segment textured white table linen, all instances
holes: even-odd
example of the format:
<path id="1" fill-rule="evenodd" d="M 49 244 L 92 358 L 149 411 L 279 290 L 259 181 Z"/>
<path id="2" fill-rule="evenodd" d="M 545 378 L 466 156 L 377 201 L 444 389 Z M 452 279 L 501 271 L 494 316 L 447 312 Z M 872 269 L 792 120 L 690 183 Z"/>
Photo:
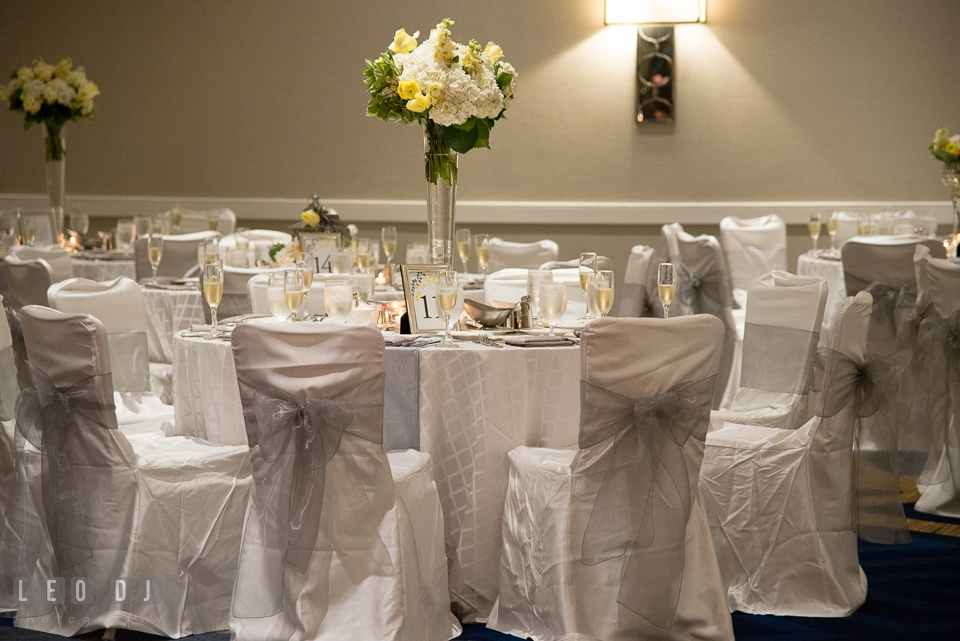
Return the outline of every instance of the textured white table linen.
<path id="1" fill-rule="evenodd" d="M 122 276 L 136 280 L 134 260 L 90 260 L 73 256 L 71 260 L 74 278 L 83 278 L 100 282 L 114 279 Z"/>
<path id="2" fill-rule="evenodd" d="M 840 305 L 847 296 L 842 261 L 823 258 L 806 253 L 798 257 L 797 275 L 804 276 L 816 276 L 824 278 L 827 284 L 828 294 L 823 316 L 820 344 L 825 345 L 827 340 L 832 334 L 833 325 Z"/>
<path id="3" fill-rule="evenodd" d="M 174 354 L 174 336 L 177 332 L 189 329 L 194 324 L 204 324 L 203 308 L 204 302 L 199 289 L 156 289 L 142 286 L 147 316 L 147 327 L 150 361 L 158 363 L 172 363 Z"/>
<path id="4" fill-rule="evenodd" d="M 444 514 L 451 593 L 485 617 L 497 596 L 503 501 L 508 479 L 508 451 L 520 445 L 561 448 L 576 447 L 578 437 L 580 348 L 494 348 L 465 343 L 461 350 L 386 348 L 385 448 L 393 449 L 409 437 L 411 417 L 418 417 L 420 450 L 430 453 Z M 217 443 L 236 445 L 246 443 L 236 372 L 230 342 L 175 336 L 174 389 L 177 435 L 199 437 Z M 418 368 L 419 392 L 415 394 L 409 376 L 416 376 Z M 411 364 L 409 357 L 419 351 L 416 362 Z"/>

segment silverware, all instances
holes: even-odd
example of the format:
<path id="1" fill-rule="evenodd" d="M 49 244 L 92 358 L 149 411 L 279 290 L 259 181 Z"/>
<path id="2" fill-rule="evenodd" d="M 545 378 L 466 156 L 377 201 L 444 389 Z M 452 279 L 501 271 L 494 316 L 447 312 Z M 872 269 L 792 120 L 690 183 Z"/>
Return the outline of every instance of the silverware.
<path id="1" fill-rule="evenodd" d="M 479 335 L 471 338 L 472 342 L 482 345 L 487 346 L 499 348 L 503 348 L 503 345 L 499 343 L 492 340 L 489 336 L 485 335 Z"/>

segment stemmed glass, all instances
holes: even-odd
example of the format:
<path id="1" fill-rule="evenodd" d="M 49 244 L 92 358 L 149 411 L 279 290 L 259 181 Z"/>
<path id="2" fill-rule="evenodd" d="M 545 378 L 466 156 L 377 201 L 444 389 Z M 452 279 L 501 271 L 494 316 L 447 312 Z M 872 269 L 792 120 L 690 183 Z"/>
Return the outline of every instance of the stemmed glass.
<path id="1" fill-rule="evenodd" d="M 857 223 L 857 236 L 869 236 L 871 233 L 871 220 L 869 214 L 862 214 L 858 216 Z"/>
<path id="2" fill-rule="evenodd" d="M 597 266 L 597 258 L 595 253 L 580 253 L 579 266 L 579 278 L 581 287 L 586 294 L 588 284 L 591 278 L 595 275 Z M 594 319 L 594 317 L 589 305 L 584 316 L 584 320 Z"/>
<path id="3" fill-rule="evenodd" d="M 210 260 L 205 262 L 203 272 L 203 286 L 204 296 L 211 310 L 212 329 L 208 337 L 213 338 L 219 336 L 217 313 L 217 308 L 221 302 L 223 291 L 223 279 L 222 262 L 219 260 Z"/>
<path id="4" fill-rule="evenodd" d="M 327 315 L 331 321 L 339 323 L 345 323 L 353 309 L 354 303 L 354 298 L 353 289 L 350 282 L 346 276 L 341 278 L 329 279 L 325 280 L 324 295 L 324 304 Z"/>
<path id="5" fill-rule="evenodd" d="M 838 212 L 833 212 L 831 216 L 827 220 L 827 229 L 830 241 L 830 252 L 833 253 L 836 251 L 835 246 L 835 240 L 838 232 L 839 218 Z"/>
<path id="6" fill-rule="evenodd" d="M 154 283 L 157 283 L 157 270 L 162 257 L 163 245 L 163 235 L 160 233 L 151 233 L 148 237 L 148 257 L 151 265 Z"/>
<path id="7" fill-rule="evenodd" d="M 658 271 L 658 295 L 663 305 L 664 313 L 664 318 L 669 318 L 669 314 L 670 306 L 675 296 L 677 281 L 675 266 L 671 263 L 660 263 Z"/>
<path id="8" fill-rule="evenodd" d="M 89 232 L 89 215 L 78 210 L 70 214 L 70 225 L 72 230 L 77 233 L 77 234 L 80 239 Z"/>
<path id="9" fill-rule="evenodd" d="M 453 313 L 456 308 L 459 288 L 457 271 L 449 270 L 440 273 L 437 285 L 437 308 L 444 321 L 446 329 L 444 339 L 438 346 L 444 348 L 456 348 L 460 347 L 452 337 L 452 327 L 456 320 Z"/>
<path id="10" fill-rule="evenodd" d="M 277 273 L 269 275 L 267 295 L 268 301 L 268 305 L 271 315 L 278 321 L 282 321 L 287 319 L 289 315 L 284 296 L 284 275 Z"/>
<path id="11" fill-rule="evenodd" d="M 201 246 L 202 248 L 202 260 L 201 267 L 208 262 L 214 260 L 220 260 L 219 249 L 219 240 L 216 238 L 209 238 L 204 241 Z"/>
<path id="12" fill-rule="evenodd" d="M 217 231 L 219 226 L 219 216 L 220 212 L 217 210 L 212 210 L 207 212 L 207 217 L 208 229 L 211 231 Z"/>
<path id="13" fill-rule="evenodd" d="M 540 322 L 539 299 L 540 287 L 543 282 L 553 282 L 553 274 L 551 270 L 535 269 L 528 270 L 527 287 L 527 294 L 530 299 L 533 309 L 531 310 L 533 323 L 537 324 Z"/>
<path id="14" fill-rule="evenodd" d="M 566 310 L 567 302 L 567 293 L 566 284 L 561 282 L 543 282 L 540 286 L 539 301 L 540 313 L 544 320 L 548 322 L 551 336 L 556 336 L 555 329 L 555 325 L 562 317 Z"/>
<path id="15" fill-rule="evenodd" d="M 469 229 L 456 229 L 456 242 L 458 253 L 463 264 L 464 273 L 466 274 L 468 270 L 467 265 L 471 252 L 471 233 Z"/>
<path id="16" fill-rule="evenodd" d="M 303 288 L 304 292 L 303 301 L 303 306 L 305 314 L 307 313 L 307 302 L 314 275 L 312 263 L 312 255 L 305 252 L 297 252 L 295 256 L 295 264 L 297 269 L 301 271 L 303 282 Z"/>
<path id="17" fill-rule="evenodd" d="M 817 248 L 817 242 L 821 232 L 821 217 L 819 211 L 810 215 L 808 226 L 809 234 L 812 240 L 813 248 L 813 252 L 816 252 Z"/>
<path id="18" fill-rule="evenodd" d="M 600 270 L 596 272 L 594 287 L 594 294 L 597 308 L 599 309 L 601 318 L 605 317 L 612 307 L 614 299 L 614 276 L 612 270 Z"/>
<path id="19" fill-rule="evenodd" d="M 175 205 L 173 209 L 170 212 L 171 221 L 172 229 L 175 234 L 179 233 L 182 219 L 182 210 L 179 205 Z"/>
<path id="20" fill-rule="evenodd" d="M 391 266 L 392 259 L 396 252 L 397 244 L 397 232 L 395 226 L 384 226 L 381 230 L 381 243 L 383 248 L 383 252 L 386 258 L 386 264 L 384 270 L 388 279 L 388 283 L 393 284 L 393 276 Z"/>
<path id="21" fill-rule="evenodd" d="M 297 313 L 304 301 L 304 283 L 303 272 L 298 268 L 284 270 L 284 300 L 289 311 L 289 315 L 286 321 L 291 322 L 296 320 Z"/>
<path id="22" fill-rule="evenodd" d="M 362 268 L 368 268 L 371 264 L 371 241 L 365 238 L 361 238 L 357 240 L 354 266 Z"/>
<path id="23" fill-rule="evenodd" d="M 489 244 L 490 238 L 488 234 L 478 234 L 473 236 L 475 250 L 479 268 L 483 275 L 483 280 L 485 281 L 490 252 Z"/>
<path id="24" fill-rule="evenodd" d="M 375 289 L 375 275 L 368 269 L 363 269 L 358 267 L 353 269 L 350 277 L 352 288 L 357 294 L 359 301 L 363 304 L 368 304 L 373 297 Z"/>

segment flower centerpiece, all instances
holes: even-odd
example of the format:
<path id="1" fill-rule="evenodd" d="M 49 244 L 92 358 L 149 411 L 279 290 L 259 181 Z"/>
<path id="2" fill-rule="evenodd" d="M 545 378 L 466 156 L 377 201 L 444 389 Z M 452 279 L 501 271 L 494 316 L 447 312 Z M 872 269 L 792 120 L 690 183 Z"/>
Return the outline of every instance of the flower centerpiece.
<path id="1" fill-rule="evenodd" d="M 514 96 L 518 73 L 503 57 L 502 49 L 491 41 L 483 48 L 473 39 L 466 46 L 453 40 L 450 31 L 453 21 L 446 18 L 432 30 L 428 39 L 418 46 L 419 31 L 409 36 L 403 28 L 396 32 L 393 43 L 374 61 L 366 60 L 365 81 L 370 94 L 366 115 L 381 119 L 422 126 L 424 131 L 425 170 L 427 183 L 428 245 L 431 262 L 451 264 L 457 176 L 457 156 L 476 148 L 490 148 L 489 137 L 496 122 L 501 119 Z"/>
<path id="2" fill-rule="evenodd" d="M 67 58 L 54 65 L 47 63 L 39 57 L 31 66 L 24 66 L 10 74 L 11 81 L 5 87 L 0 84 L 0 99 L 8 103 L 10 110 L 24 114 L 26 130 L 35 124 L 43 124 L 46 130 L 47 183 L 51 209 L 54 211 L 58 227 L 56 234 L 63 232 L 63 209 L 65 172 L 64 159 L 65 153 L 64 126 L 67 122 L 85 119 L 92 120 L 95 116 L 93 99 L 101 93 L 96 84 L 88 80 L 83 67 L 74 68 L 71 60 Z"/>
<path id="3" fill-rule="evenodd" d="M 349 230 L 341 221 L 338 213 L 334 210 L 321 205 L 317 194 L 313 194 L 309 200 L 307 206 L 301 214 L 301 220 L 290 226 L 290 230 L 297 238 L 297 245 L 302 248 L 308 247 L 307 236 L 311 234 L 323 233 L 328 234 L 339 234 L 341 238 L 340 242 L 342 246 L 347 246 L 351 241 L 351 235 Z"/>
<path id="4" fill-rule="evenodd" d="M 941 127 L 935 133 L 933 144 L 928 147 L 930 153 L 938 160 L 942 162 L 941 173 L 943 183 L 950 188 L 954 211 L 954 220 L 953 235 L 957 236 L 960 232 L 960 135 L 950 136 L 948 129 Z"/>

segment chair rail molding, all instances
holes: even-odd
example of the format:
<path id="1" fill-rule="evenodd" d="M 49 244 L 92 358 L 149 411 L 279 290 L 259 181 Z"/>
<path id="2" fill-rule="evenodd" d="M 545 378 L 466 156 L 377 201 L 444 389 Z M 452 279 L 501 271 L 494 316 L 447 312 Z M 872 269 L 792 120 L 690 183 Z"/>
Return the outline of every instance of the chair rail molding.
<path id="1" fill-rule="evenodd" d="M 461 223 L 587 225 L 656 225 L 677 222 L 684 224 L 718 224 L 721 218 L 731 215 L 746 218 L 776 214 L 792 225 L 807 224 L 810 213 L 817 210 L 827 213 L 839 210 L 855 213 L 912 210 L 919 215 L 934 215 L 941 225 L 953 222 L 951 201 L 876 201 L 658 202 L 475 201 L 457 201 L 457 221 Z M 296 220 L 306 201 L 301 198 L 171 197 L 161 196 L 68 195 L 65 200 L 65 212 L 79 206 L 92 217 L 109 218 L 161 213 L 178 204 L 187 209 L 201 210 L 216 207 L 226 207 L 234 211 L 239 220 Z M 425 200 L 377 200 L 327 199 L 320 197 L 321 204 L 334 208 L 347 222 L 384 222 L 417 223 L 426 221 Z M 49 200 L 46 194 L 1 193 L 0 210 L 20 207 L 33 209 L 44 208 Z"/>

